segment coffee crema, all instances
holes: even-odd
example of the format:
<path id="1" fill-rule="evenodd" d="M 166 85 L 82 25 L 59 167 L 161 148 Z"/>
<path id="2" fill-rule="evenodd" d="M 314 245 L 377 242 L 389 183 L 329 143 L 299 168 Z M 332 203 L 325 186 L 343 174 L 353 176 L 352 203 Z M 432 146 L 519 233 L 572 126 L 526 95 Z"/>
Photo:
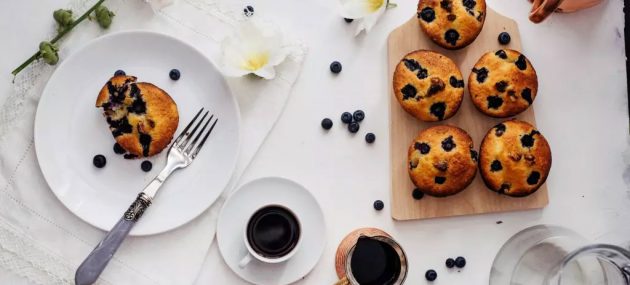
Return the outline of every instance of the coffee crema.
<path id="1" fill-rule="evenodd" d="M 299 223 L 294 214 L 289 210 L 280 206 L 266 206 L 255 212 L 250 219 L 247 226 L 247 240 L 252 249 L 257 253 L 266 258 L 280 258 L 292 252 L 296 246 L 299 240 L 301 231 Z"/>

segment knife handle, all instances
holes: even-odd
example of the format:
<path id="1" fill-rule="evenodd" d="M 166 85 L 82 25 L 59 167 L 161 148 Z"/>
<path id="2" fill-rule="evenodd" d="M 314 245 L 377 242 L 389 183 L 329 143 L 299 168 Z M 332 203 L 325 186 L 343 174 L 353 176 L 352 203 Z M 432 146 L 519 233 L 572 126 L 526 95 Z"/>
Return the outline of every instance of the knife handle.
<path id="1" fill-rule="evenodd" d="M 145 193 L 140 193 L 134 202 L 130 206 L 123 216 L 86 258 L 78 268 L 75 274 L 75 285 L 82 285 L 93 284 L 98 278 L 137 221 L 151 204 L 151 200 Z"/>

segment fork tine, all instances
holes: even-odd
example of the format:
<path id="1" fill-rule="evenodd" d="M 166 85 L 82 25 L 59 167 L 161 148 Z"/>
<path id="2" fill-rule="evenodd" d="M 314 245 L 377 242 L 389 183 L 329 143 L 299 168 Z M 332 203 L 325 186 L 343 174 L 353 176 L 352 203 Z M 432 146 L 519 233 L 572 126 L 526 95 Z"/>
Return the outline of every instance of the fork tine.
<path id="1" fill-rule="evenodd" d="M 191 157 L 194 159 L 197 155 L 200 150 L 209 136 L 210 134 L 213 130 L 218 121 L 218 117 L 211 126 L 210 128 L 200 143 L 193 152 Z"/>
<path id="2" fill-rule="evenodd" d="M 193 124 L 204 109 L 205 108 L 201 108 L 195 116 L 185 128 L 176 139 L 173 144 L 174 145 L 176 145 L 184 136 L 188 130 Z"/>
<path id="3" fill-rule="evenodd" d="M 192 152 L 191 151 L 196 144 L 197 142 L 204 132 L 204 131 L 208 125 L 212 120 L 214 116 L 214 113 L 206 122 L 203 126 L 199 133 L 198 133 L 190 144 L 189 143 L 184 153 L 187 155 L 188 155 Z"/>
<path id="4" fill-rule="evenodd" d="M 209 113 L 209 111 L 206 111 L 200 120 L 195 126 L 192 131 L 188 134 L 186 136 L 183 140 L 181 144 L 178 146 L 180 150 L 183 150 L 185 148 L 189 141 L 191 137 L 195 134 L 199 127 L 203 122 Z"/>

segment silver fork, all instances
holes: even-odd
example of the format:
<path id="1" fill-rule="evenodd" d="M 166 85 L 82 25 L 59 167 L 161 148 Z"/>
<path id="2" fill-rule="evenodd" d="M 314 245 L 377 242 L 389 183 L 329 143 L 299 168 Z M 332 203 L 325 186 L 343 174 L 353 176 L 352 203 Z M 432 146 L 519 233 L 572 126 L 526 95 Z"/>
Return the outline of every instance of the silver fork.
<path id="1" fill-rule="evenodd" d="M 151 204 L 153 199 L 164 182 L 175 170 L 186 167 L 192 163 L 217 123 L 219 119 L 214 119 L 214 115 L 211 115 L 209 119 L 205 120 L 209 112 L 210 111 L 206 111 L 200 120 L 195 124 L 198 118 L 204 109 L 202 108 L 176 139 L 168 150 L 166 166 L 144 189 L 130 206 L 123 216 L 86 258 L 78 268 L 75 274 L 75 281 L 76 285 L 92 284 L 96 281 L 125 238 L 144 212 Z M 214 121 L 207 132 L 206 129 L 211 121 Z M 206 122 L 198 133 L 197 132 L 204 121 Z M 190 143 L 190 141 L 196 132 L 197 134 Z M 194 128 L 190 131 L 189 130 L 194 124 Z M 204 135 L 200 142 L 197 141 Z"/>

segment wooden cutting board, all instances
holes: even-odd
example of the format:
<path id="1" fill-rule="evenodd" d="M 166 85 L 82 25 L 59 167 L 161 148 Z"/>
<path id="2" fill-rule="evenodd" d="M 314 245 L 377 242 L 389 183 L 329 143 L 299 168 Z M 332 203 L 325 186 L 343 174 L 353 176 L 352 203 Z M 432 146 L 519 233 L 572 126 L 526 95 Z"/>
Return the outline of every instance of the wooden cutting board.
<path id="1" fill-rule="evenodd" d="M 392 83 L 393 73 L 398 62 L 409 52 L 420 49 L 433 50 L 450 57 L 459 67 L 466 82 L 473 66 L 484 52 L 507 48 L 522 51 L 519 30 L 516 22 L 488 8 L 486 21 L 482 31 L 476 40 L 464 49 L 452 51 L 444 49 L 433 43 L 420 29 L 418 20 L 415 16 L 401 26 L 391 32 L 388 39 L 388 49 L 390 112 L 390 139 L 392 210 L 392 217 L 397 220 L 421 219 L 530 209 L 541 208 L 548 204 L 548 191 L 545 184 L 532 195 L 522 198 L 516 198 L 500 195 L 487 189 L 478 171 L 472 184 L 465 190 L 455 195 L 443 198 L 437 198 L 426 195 L 422 200 L 413 200 L 412 192 L 415 187 L 409 178 L 407 170 L 407 150 L 414 137 L 422 130 L 434 125 L 445 124 L 455 125 L 467 131 L 473 139 L 475 150 L 479 148 L 482 139 L 490 128 L 504 120 L 488 117 L 476 110 L 469 97 L 467 86 L 461 107 L 455 116 L 445 121 L 433 123 L 423 122 L 407 114 L 400 106 L 393 93 Z M 515 118 L 535 124 L 534 105 Z M 499 32 L 508 31 L 512 37 L 510 45 L 500 45 L 497 40 Z M 550 94 L 539 94 L 539 96 L 547 96 Z M 532 62 L 535 69 L 537 62 Z"/>

